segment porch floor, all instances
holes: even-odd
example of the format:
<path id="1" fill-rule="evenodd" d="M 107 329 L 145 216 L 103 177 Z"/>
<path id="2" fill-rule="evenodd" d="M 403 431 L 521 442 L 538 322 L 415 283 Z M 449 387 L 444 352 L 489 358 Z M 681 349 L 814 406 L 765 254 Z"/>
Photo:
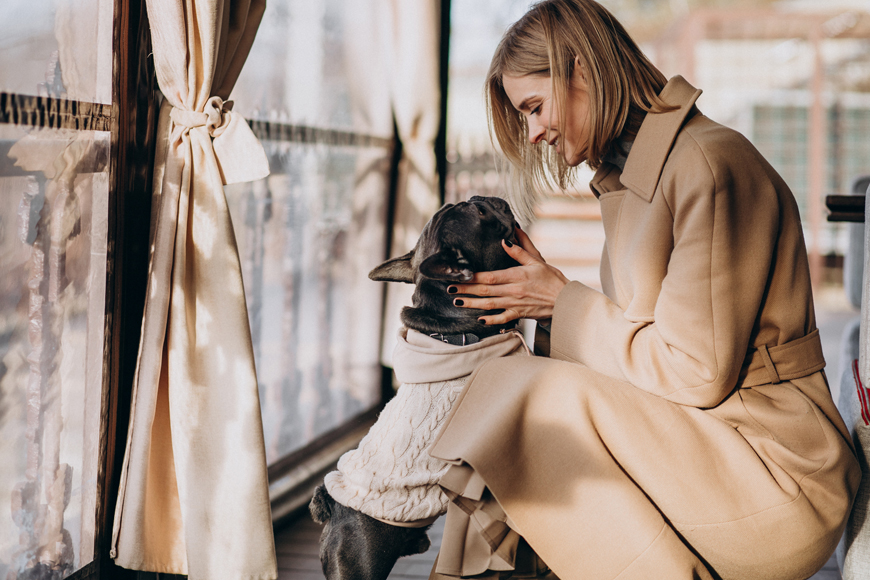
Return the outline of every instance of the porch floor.
<path id="1" fill-rule="evenodd" d="M 321 526 L 313 522 L 307 515 L 307 513 L 276 532 L 275 539 L 279 570 L 279 580 L 323 580 L 318 549 Z M 433 526 L 429 534 L 433 544 L 426 553 L 400 559 L 390 575 L 389 580 L 427 580 L 439 548 L 443 532 L 444 518 L 440 518 Z M 808 580 L 840 580 L 841 576 L 833 557 L 822 569 Z"/>

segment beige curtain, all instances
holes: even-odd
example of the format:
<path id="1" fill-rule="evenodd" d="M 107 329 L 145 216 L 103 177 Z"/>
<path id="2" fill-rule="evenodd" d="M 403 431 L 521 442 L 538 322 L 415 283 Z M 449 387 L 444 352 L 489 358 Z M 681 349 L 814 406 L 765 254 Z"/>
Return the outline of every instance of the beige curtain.
<path id="1" fill-rule="evenodd" d="M 222 185 L 258 179 L 268 175 L 268 163 L 261 145 L 240 116 L 233 115 L 227 99 L 248 54 L 265 7 L 265 0 L 147 0 L 158 83 L 165 98 L 160 115 L 154 185 L 150 271 L 130 423 L 114 527 L 112 556 L 122 568 L 189 575 L 194 580 L 277 578 L 257 382 L 237 247 Z"/>
<path id="2" fill-rule="evenodd" d="M 396 256 L 410 251 L 414 246 L 424 225 L 440 206 L 434 147 L 440 121 L 440 93 L 439 78 L 440 0 L 375 0 L 383 16 L 382 24 L 388 37 L 390 96 L 400 139 L 403 145 L 403 157 L 400 165 L 399 184 L 392 241 L 392 254 Z M 411 304 L 412 285 L 389 284 L 384 325 L 385 331 L 381 358 L 385 365 L 392 366 L 391 359 L 396 337 L 401 324 L 399 316 L 402 306 Z"/>

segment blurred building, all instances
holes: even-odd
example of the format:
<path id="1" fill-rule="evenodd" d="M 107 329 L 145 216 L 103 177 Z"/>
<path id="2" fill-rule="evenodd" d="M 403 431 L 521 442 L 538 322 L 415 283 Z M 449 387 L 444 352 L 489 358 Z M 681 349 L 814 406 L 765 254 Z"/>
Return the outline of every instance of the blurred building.
<path id="1" fill-rule="evenodd" d="M 704 91 L 697 105 L 708 116 L 745 134 L 784 178 L 796 196 L 803 217 L 807 242 L 816 275 L 821 276 L 822 256 L 842 256 L 846 243 L 844 226 L 825 222 L 824 195 L 850 193 L 854 179 L 870 170 L 870 88 L 870 2 L 823 2 L 784 1 L 766 9 L 709 9 L 693 11 L 673 23 L 651 46 L 651 56 L 666 75 L 681 74 Z"/>

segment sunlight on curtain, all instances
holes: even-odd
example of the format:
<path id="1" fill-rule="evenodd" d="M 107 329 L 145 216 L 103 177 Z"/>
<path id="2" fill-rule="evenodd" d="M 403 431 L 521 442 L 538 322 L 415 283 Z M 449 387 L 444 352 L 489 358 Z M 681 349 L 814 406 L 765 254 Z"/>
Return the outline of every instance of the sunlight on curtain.
<path id="1" fill-rule="evenodd" d="M 147 0 L 157 82 L 164 99 L 157 124 L 151 256 L 139 354 L 133 388 L 130 420 L 116 506 L 110 555 L 121 568 L 189 576 L 193 580 L 277 578 L 259 397 L 238 255 L 223 185 L 257 180 L 269 174 L 266 152 L 243 118 L 226 102 L 246 61 L 265 8 L 265 0 Z"/>
<path id="2" fill-rule="evenodd" d="M 346 15 L 353 10 L 366 7 L 372 0 L 270 0 L 249 58 L 230 97 L 238 103 L 233 110 L 250 119 L 345 130 L 353 129 L 386 137 L 393 136 L 389 101 L 379 103 L 380 112 L 368 111 L 361 117 L 354 109 L 353 96 L 354 88 L 352 76 L 359 73 L 348 68 L 349 37 L 354 34 L 353 23 Z M 377 63 L 372 63 L 370 68 L 377 68 Z"/>

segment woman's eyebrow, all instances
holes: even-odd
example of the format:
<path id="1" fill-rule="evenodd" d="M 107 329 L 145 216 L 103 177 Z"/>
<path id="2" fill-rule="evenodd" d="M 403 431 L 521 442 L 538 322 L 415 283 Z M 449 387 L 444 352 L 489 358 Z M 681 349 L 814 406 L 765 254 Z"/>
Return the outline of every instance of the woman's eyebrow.
<path id="1" fill-rule="evenodd" d="M 527 97 L 518 105 L 517 109 L 521 111 L 526 110 L 530 108 L 529 102 L 537 97 L 536 95 L 532 95 L 532 96 Z"/>

